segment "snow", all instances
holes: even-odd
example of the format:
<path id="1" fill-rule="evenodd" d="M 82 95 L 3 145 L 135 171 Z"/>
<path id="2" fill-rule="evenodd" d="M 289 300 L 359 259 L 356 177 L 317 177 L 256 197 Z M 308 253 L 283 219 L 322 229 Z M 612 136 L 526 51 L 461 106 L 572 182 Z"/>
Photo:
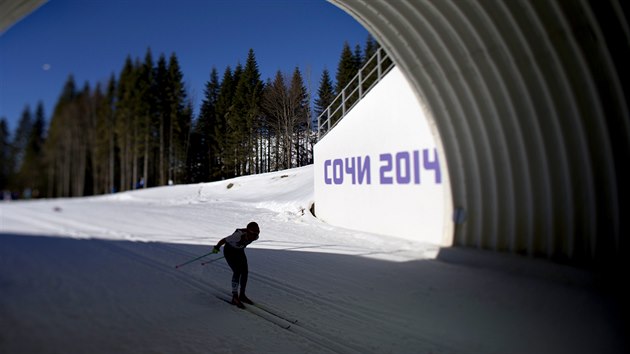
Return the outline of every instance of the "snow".
<path id="1" fill-rule="evenodd" d="M 612 295 L 602 290 L 591 273 L 571 267 L 516 256 L 458 248 L 441 249 L 432 245 L 345 229 L 323 223 L 308 212 L 313 201 L 313 166 L 211 183 L 162 187 L 97 197 L 0 203 L 0 353 L 439 353 L 566 353 L 623 352 L 628 349 L 621 315 Z M 251 221 L 257 221 L 261 229 L 260 239 L 247 248 L 250 271 L 247 296 L 285 319 L 250 305 L 244 312 L 221 299 L 229 296 L 231 272 L 220 255 L 211 255 L 180 268 L 174 266 L 209 252 L 214 243 Z M 218 260 L 202 267 L 201 261 Z"/>

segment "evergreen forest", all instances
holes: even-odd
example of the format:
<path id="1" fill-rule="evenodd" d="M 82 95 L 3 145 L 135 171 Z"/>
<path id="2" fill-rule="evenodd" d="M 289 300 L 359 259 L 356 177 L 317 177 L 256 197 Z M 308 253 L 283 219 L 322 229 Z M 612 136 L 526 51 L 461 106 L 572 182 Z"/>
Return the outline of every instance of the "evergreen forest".
<path id="1" fill-rule="evenodd" d="M 262 79 L 254 49 L 249 49 L 244 64 L 238 63 L 219 72 L 215 67 L 210 69 L 200 107 L 193 107 L 176 54 L 162 55 L 155 59 L 149 48 L 143 58 L 127 58 L 118 74 L 113 74 L 107 82 L 77 84 L 71 74 L 64 85 L 49 118 L 41 102 L 33 110 L 27 104 L 14 130 L 10 131 L 7 118 L 0 118 L 0 198 L 23 199 L 89 196 L 165 185 L 206 182 L 303 166 L 313 162 L 313 147 L 316 141 L 316 117 L 327 108 L 378 48 L 378 44 L 369 36 L 364 46 L 357 45 L 353 48 L 346 42 L 342 49 L 334 78 L 326 68 L 321 74 L 317 92 L 308 92 L 301 69 L 278 70 L 273 78 Z"/>

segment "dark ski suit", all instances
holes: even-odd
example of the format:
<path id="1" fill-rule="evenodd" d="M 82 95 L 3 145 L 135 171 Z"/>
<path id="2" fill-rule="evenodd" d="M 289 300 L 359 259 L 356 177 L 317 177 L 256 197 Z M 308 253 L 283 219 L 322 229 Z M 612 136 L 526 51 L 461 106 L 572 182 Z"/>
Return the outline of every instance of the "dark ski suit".
<path id="1" fill-rule="evenodd" d="M 224 255 L 227 262 L 233 272 L 232 283 L 232 292 L 237 294 L 239 285 L 240 283 L 241 293 L 245 293 L 248 276 L 248 267 L 247 258 L 245 254 L 245 247 L 255 240 L 248 240 L 246 236 L 246 229 L 236 229 L 232 235 L 225 238 Z"/>

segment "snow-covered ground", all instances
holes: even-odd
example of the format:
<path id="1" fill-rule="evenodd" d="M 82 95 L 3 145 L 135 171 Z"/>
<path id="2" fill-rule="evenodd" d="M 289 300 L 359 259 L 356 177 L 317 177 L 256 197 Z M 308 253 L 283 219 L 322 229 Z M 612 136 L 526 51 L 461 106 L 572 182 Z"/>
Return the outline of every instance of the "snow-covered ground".
<path id="1" fill-rule="evenodd" d="M 0 203 L 0 353 L 454 353 L 607 353 L 628 351 L 622 317 L 612 295 L 602 290 L 591 273 L 543 261 L 469 249 L 440 249 L 435 246 L 339 228 L 321 222 L 308 212 L 313 199 L 313 167 L 308 167 L 212 183 L 155 188 L 100 197 Z M 220 255 L 211 255 L 182 267 L 174 266 L 209 252 L 213 244 L 253 220 L 261 225 L 260 239 L 247 248 L 250 271 L 248 295 L 266 309 L 250 306 L 244 312 L 222 300 L 229 296 L 231 272 Z M 202 261 L 218 260 L 204 266 Z"/>

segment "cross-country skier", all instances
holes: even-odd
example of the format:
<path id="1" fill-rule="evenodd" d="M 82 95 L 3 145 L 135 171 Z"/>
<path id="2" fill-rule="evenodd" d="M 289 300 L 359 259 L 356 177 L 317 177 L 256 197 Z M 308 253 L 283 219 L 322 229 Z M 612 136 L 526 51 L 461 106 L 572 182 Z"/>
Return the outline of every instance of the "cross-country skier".
<path id="1" fill-rule="evenodd" d="M 245 229 L 236 229 L 233 234 L 220 240 L 213 249 L 213 253 L 218 253 L 221 246 L 225 244 L 224 251 L 224 255 L 227 262 L 233 272 L 232 281 L 232 303 L 240 308 L 244 308 L 243 303 L 254 304 L 245 294 L 246 287 L 248 276 L 248 267 L 247 258 L 245 254 L 245 247 L 259 238 L 260 229 L 256 222 L 250 222 Z M 240 295 L 238 293 L 240 283 Z"/>

